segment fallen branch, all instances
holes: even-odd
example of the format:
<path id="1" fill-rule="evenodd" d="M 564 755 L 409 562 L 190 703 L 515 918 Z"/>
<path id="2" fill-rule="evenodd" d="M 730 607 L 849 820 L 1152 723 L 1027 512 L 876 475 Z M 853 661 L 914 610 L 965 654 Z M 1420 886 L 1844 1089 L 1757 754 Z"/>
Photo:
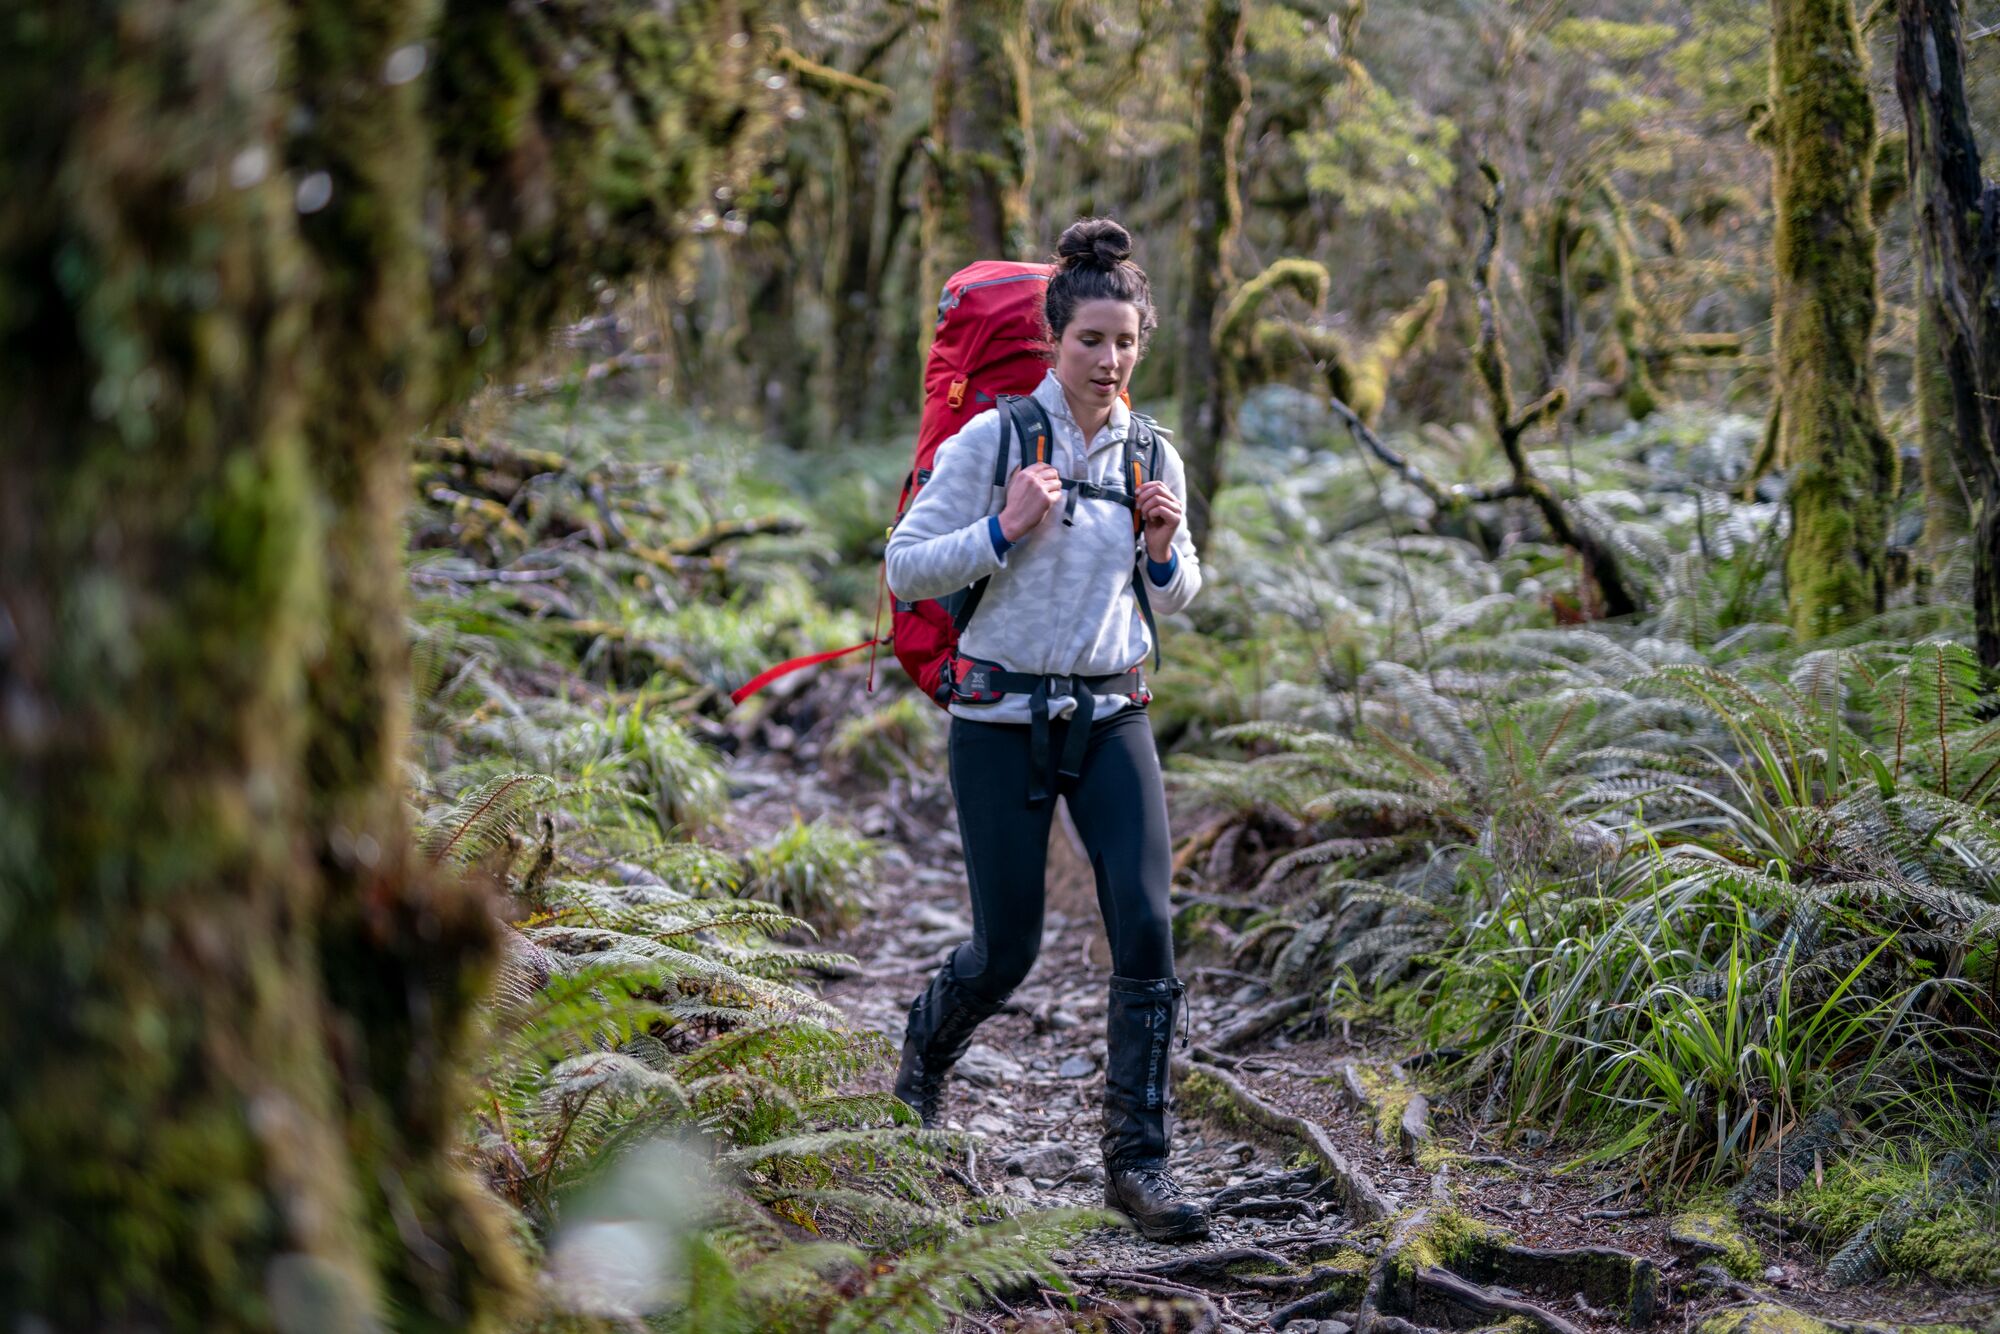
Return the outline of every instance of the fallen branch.
<path id="1" fill-rule="evenodd" d="M 566 572 L 559 568 L 511 570 L 503 569 L 478 569 L 456 572 L 438 569 L 419 568 L 411 571 L 412 582 L 452 585 L 493 582 L 512 583 L 542 582 L 562 578 Z"/>
<path id="2" fill-rule="evenodd" d="M 666 363 L 666 355 L 659 353 L 634 352 L 618 354 L 588 365 L 580 372 L 548 377 L 535 382 L 514 384 L 505 391 L 510 398 L 531 401 L 571 393 L 633 370 L 658 367 Z"/>
<path id="3" fill-rule="evenodd" d="M 701 533 L 668 542 L 664 548 L 666 553 L 680 558 L 709 556 L 718 547 L 729 542 L 762 535 L 791 535 L 803 531 L 803 521 L 789 516 L 765 516 L 719 523 Z"/>
<path id="4" fill-rule="evenodd" d="M 519 479 L 568 471 L 569 461 L 564 455 L 551 451 L 515 447 L 491 440 L 472 441 L 457 437 L 444 436 L 418 441 L 413 450 L 414 462 L 485 468 Z"/>
<path id="5" fill-rule="evenodd" d="M 1353 409 L 1336 397 L 1329 396 L 1328 404 L 1361 446 L 1403 480 L 1423 493 L 1439 512 L 1448 512 L 1468 504 L 1489 503 L 1529 496 L 1518 481 L 1494 487 L 1473 487 L 1462 484 L 1443 486 L 1380 439 Z"/>
<path id="6" fill-rule="evenodd" d="M 1212 1034 L 1205 1045 L 1213 1052 L 1226 1052 L 1251 1042 L 1287 1021 L 1311 1009 L 1317 998 L 1313 992 L 1278 999 L 1268 1003 Z"/>

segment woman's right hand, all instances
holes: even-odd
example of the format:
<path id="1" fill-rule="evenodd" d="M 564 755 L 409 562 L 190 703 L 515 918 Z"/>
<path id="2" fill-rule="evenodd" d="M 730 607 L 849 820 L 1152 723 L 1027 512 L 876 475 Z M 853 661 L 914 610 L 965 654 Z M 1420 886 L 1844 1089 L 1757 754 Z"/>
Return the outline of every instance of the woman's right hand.
<path id="1" fill-rule="evenodd" d="M 999 517 L 1003 534 L 1010 543 L 1016 542 L 1041 523 L 1048 513 L 1062 503 L 1063 491 L 1059 474 L 1053 466 L 1045 463 L 1034 463 L 1017 470 L 1009 482 L 1003 509 Z"/>

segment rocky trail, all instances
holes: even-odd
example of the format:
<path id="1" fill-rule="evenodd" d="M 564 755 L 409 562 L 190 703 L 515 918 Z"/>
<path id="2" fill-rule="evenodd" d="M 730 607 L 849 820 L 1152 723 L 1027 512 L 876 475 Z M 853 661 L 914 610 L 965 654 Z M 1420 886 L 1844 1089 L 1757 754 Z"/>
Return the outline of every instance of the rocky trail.
<path id="1" fill-rule="evenodd" d="M 1076 1291 L 1009 1294 L 962 1326 L 982 1330 L 1081 1328 L 1238 1334 L 1277 1328 L 1297 1334 L 1390 1334 L 1433 1329 L 1584 1331 L 1698 1327 L 1706 1334 L 1808 1334 L 1983 1323 L 1999 1296 L 1910 1284 L 1847 1291 L 1830 1287 L 1812 1250 L 1765 1227 L 1752 1239 L 1701 1214 L 1660 1215 L 1616 1169 L 1558 1171 L 1570 1158 L 1549 1144 L 1488 1142 L 1469 1112 L 1421 1091 L 1421 1056 L 1326 1013 L 1322 997 L 1272 997 L 1262 979 L 1196 958 L 1180 961 L 1189 1001 L 1188 1042 L 1176 1041 L 1175 1171 L 1214 1215 L 1212 1237 L 1194 1246 L 1153 1245 L 1128 1228 L 1096 1228 L 1057 1254 Z M 1061 819 L 1052 841 L 1043 951 L 1030 978 L 981 1030 L 949 1085 L 949 1126 L 968 1134 L 974 1148 L 951 1173 L 965 1191 L 1013 1196 L 1035 1207 L 1102 1206 L 1098 1145 L 1108 962 L 1087 861 Z M 730 770 L 738 835 L 775 832 L 799 817 L 836 816 L 882 842 L 885 853 L 859 925 L 825 942 L 856 957 L 860 967 L 824 987 L 853 1023 L 900 1041 L 908 1005 L 945 953 L 970 934 L 961 846 L 943 777 L 909 774 L 881 783 L 821 772 L 809 715 L 798 729 L 766 727 L 778 747 L 748 746 Z"/>

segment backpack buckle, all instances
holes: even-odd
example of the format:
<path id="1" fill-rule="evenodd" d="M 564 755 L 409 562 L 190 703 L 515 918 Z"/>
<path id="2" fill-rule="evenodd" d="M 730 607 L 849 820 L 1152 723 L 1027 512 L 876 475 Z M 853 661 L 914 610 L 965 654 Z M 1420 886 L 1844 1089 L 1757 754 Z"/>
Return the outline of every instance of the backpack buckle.
<path id="1" fill-rule="evenodd" d="M 955 380 L 950 384 L 947 397 L 947 403 L 952 409 L 959 409 L 963 404 L 968 380 L 962 377 Z"/>

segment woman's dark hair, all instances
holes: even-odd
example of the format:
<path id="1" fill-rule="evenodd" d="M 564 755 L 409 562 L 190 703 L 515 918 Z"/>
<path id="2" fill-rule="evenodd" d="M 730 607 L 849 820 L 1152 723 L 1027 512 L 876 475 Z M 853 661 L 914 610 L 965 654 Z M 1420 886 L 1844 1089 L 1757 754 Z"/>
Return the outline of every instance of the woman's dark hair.
<path id="1" fill-rule="evenodd" d="M 1142 349 L 1158 323 L 1146 273 L 1130 260 L 1133 240 L 1123 226 L 1109 218 L 1083 218 L 1070 225 L 1059 239 L 1053 261 L 1057 270 L 1049 282 L 1045 299 L 1045 315 L 1051 343 L 1058 342 L 1080 303 L 1100 299 L 1114 299 L 1132 303 L 1139 312 Z"/>

